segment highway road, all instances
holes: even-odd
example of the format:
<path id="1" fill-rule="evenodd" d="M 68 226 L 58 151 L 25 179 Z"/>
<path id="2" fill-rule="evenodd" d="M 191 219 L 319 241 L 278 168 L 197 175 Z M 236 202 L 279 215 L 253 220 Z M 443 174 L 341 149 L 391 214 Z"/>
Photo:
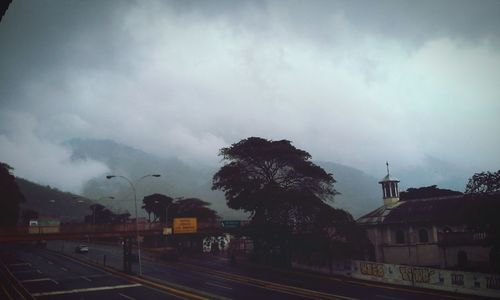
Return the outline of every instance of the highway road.
<path id="1" fill-rule="evenodd" d="M 187 291 L 204 293 L 211 298 L 250 299 L 260 298 L 265 299 L 384 299 L 468 299 L 472 297 L 428 291 L 417 290 L 374 283 L 368 283 L 359 281 L 287 270 L 286 271 L 270 268 L 265 268 L 247 264 L 230 265 L 226 259 L 208 256 L 181 260 L 177 262 L 167 262 L 159 259 L 157 254 L 143 252 L 143 273 L 144 277 L 186 288 Z M 122 269 L 122 251 L 119 245 L 91 245 L 91 251 L 87 254 L 75 254 L 73 248 L 78 244 L 65 241 L 63 247 L 61 242 L 51 242 L 47 248 L 62 251 L 66 254 L 98 262 L 102 264 L 105 258 L 107 265 Z"/>
<path id="2" fill-rule="evenodd" d="M 30 294 L 36 298 L 43 299 L 176 299 L 180 298 L 187 299 L 379 299 L 383 300 L 406 299 L 471 299 L 471 296 L 463 296 L 391 286 L 301 272 L 261 267 L 245 263 L 239 263 L 235 266 L 228 263 L 226 259 L 210 256 L 194 258 L 184 258 L 176 262 L 163 261 L 154 253 L 143 251 L 143 277 L 126 275 L 116 271 L 122 268 L 122 248 L 118 245 L 102 245 L 90 244 L 90 253 L 83 254 L 75 253 L 74 248 L 80 243 L 65 241 L 50 241 L 45 249 L 34 247 L 8 246 L 0 245 L 1 258 L 10 271 Z M 0 297 L 9 291 L 1 291 L 9 286 L 3 285 L 0 290 Z M 12 299 L 17 299 L 14 293 L 10 293 Z M 108 268 L 101 269 L 104 262 Z M 138 271 L 135 264 L 132 271 Z"/>
<path id="3" fill-rule="evenodd" d="M 10 245 L 0 245 L 0 257 L 3 263 L 22 286 L 36 299 L 118 299 L 122 300 L 143 299 L 187 299 L 181 294 L 177 295 L 158 288 L 150 287 L 122 276 L 116 275 L 66 257 L 54 252 L 33 247 Z M 4 287 L 9 286 L 4 276 L 2 280 L 2 290 L 0 294 L 1 299 L 22 299 L 19 294 L 4 290 Z"/>

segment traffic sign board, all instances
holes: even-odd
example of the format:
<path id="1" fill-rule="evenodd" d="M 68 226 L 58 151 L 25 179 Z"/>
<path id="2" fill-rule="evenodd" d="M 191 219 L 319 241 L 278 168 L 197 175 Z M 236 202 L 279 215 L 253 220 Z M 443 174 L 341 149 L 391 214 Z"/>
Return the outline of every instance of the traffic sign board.
<path id="1" fill-rule="evenodd" d="M 197 231 L 197 219 L 195 218 L 174 218 L 173 229 L 174 234 L 187 233 L 196 233 Z"/>
<path id="2" fill-rule="evenodd" d="M 220 227 L 225 229 L 229 229 L 238 228 L 241 226 L 241 221 L 239 220 L 225 220 L 220 222 Z"/>

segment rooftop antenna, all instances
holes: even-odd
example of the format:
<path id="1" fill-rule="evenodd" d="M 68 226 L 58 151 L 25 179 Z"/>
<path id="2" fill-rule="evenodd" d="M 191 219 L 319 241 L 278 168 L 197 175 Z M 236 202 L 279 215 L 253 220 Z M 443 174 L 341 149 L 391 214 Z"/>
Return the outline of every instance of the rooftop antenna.
<path id="1" fill-rule="evenodd" d="M 391 174 L 390 173 L 389 170 L 389 165 L 388 161 L 386 161 L 387 171 L 387 175 Z"/>

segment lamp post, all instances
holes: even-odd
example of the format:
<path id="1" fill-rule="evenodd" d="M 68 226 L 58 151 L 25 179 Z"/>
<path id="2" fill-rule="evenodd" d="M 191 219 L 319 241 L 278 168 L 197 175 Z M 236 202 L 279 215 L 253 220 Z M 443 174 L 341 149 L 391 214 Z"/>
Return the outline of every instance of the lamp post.
<path id="1" fill-rule="evenodd" d="M 139 276 L 142 276 L 141 251 L 140 253 L 139 229 L 138 222 L 137 200 L 137 194 L 136 189 L 134 185 L 131 180 L 124 176 L 118 175 L 107 175 L 106 178 L 108 179 L 117 178 L 121 178 L 127 181 L 130 185 L 131 186 L 134 193 L 135 216 L 136 222 L 136 236 L 138 252 L 139 274 Z M 143 179 L 147 177 L 159 177 L 162 175 L 158 174 L 149 174 L 143 176 L 136 181 L 136 185 Z"/>
<path id="2" fill-rule="evenodd" d="M 167 223 L 168 217 L 168 211 L 169 207 L 173 205 L 174 204 L 173 202 L 169 204 L 165 207 L 165 226 L 168 227 L 168 221 Z M 159 204 L 159 201 L 155 201 L 156 204 Z"/>

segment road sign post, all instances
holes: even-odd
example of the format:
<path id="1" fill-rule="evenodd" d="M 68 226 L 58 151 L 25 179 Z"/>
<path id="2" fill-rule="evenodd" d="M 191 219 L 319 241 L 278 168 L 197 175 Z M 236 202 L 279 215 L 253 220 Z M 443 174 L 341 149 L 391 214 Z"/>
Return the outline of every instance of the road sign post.
<path id="1" fill-rule="evenodd" d="M 220 228 L 223 229 L 233 229 L 240 228 L 241 224 L 241 221 L 239 220 L 225 220 L 220 222 Z"/>

